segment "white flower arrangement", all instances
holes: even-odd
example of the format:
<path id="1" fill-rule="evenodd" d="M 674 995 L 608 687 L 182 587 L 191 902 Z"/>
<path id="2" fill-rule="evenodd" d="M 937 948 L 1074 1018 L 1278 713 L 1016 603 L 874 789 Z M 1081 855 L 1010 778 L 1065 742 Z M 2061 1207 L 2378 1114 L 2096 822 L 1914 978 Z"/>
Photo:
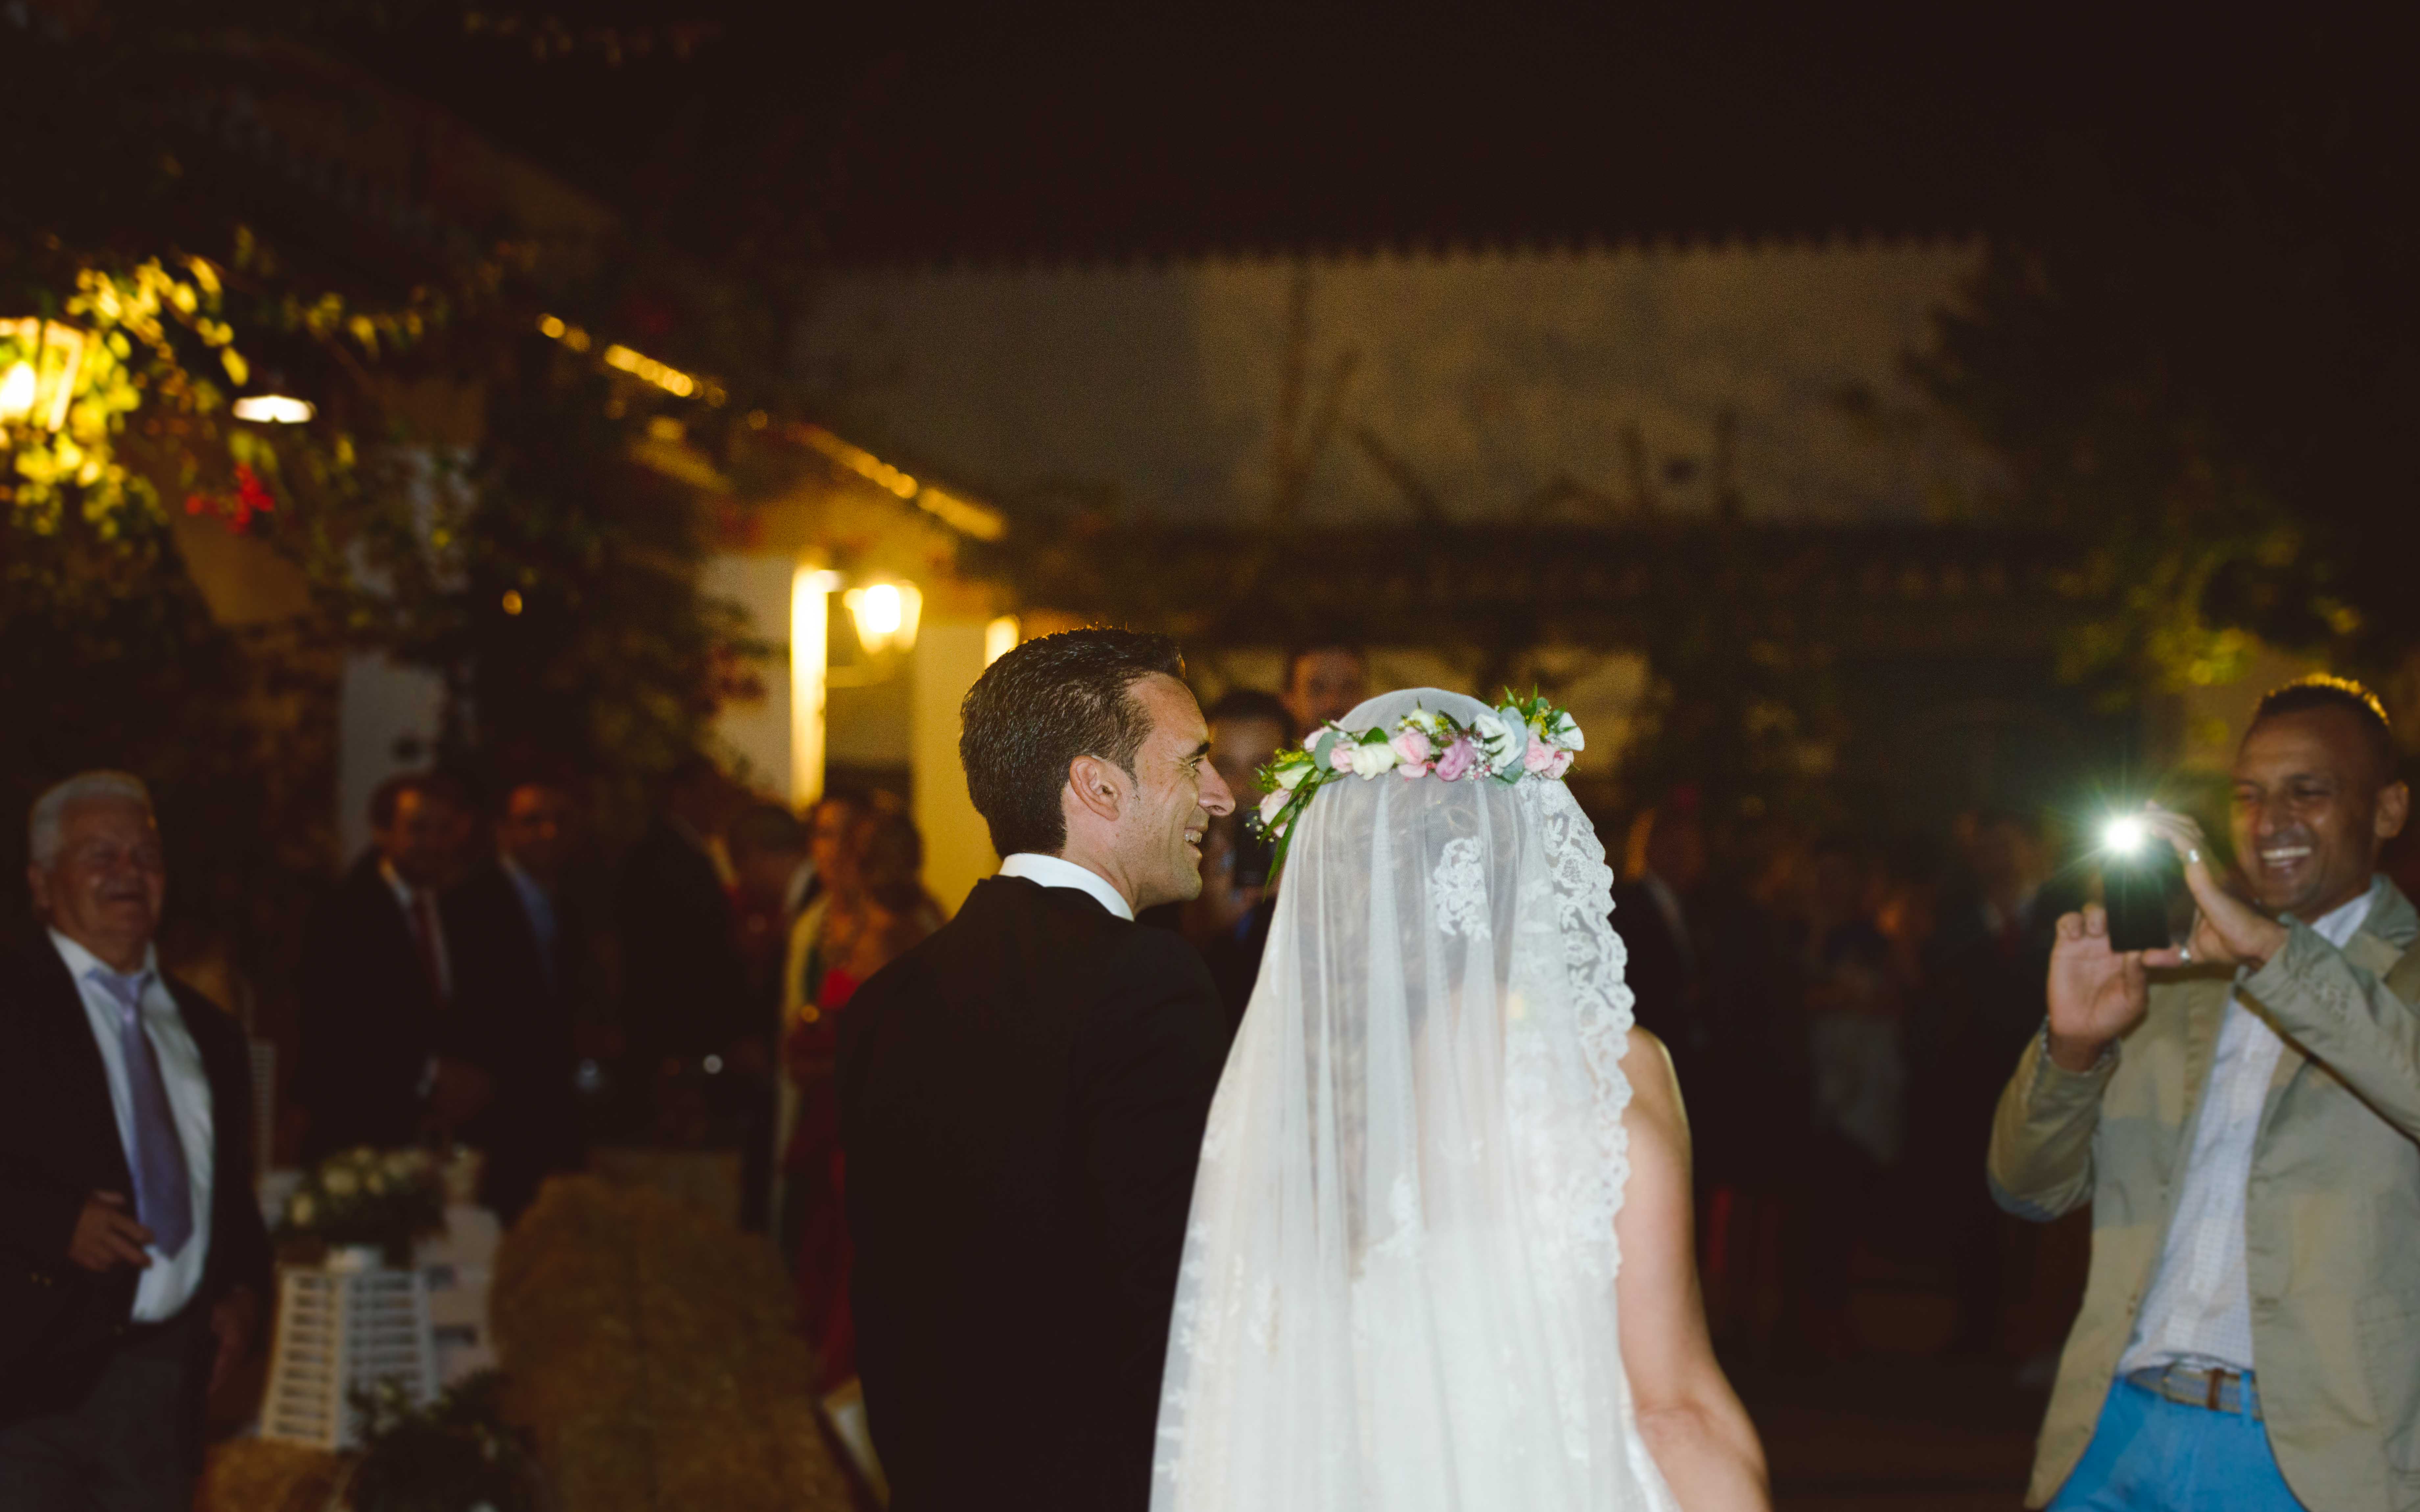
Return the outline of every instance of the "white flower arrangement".
<path id="1" fill-rule="evenodd" d="M 1507 690 L 1502 706 L 1477 716 L 1467 727 L 1440 713 L 1417 706 L 1389 728 L 1376 727 L 1354 733 L 1332 723 L 1314 733 L 1302 748 L 1281 752 L 1258 774 L 1267 792 L 1249 823 L 1274 846 L 1272 872 L 1281 866 L 1295 825 L 1319 788 L 1350 776 L 1371 780 L 1389 773 L 1407 780 L 1433 776 L 1446 781 L 1493 779 L 1511 784 L 1527 779 L 1560 780 L 1586 744 L 1574 717 L 1534 692 L 1524 700 Z"/>
<path id="2" fill-rule="evenodd" d="M 386 1150 L 359 1147 L 328 1155 L 309 1170 L 287 1201 L 278 1229 L 280 1239 L 320 1242 L 331 1245 L 375 1244 L 396 1253 L 408 1248 L 413 1238 L 442 1227 L 445 1197 L 442 1166 L 429 1151 L 411 1149 Z"/>

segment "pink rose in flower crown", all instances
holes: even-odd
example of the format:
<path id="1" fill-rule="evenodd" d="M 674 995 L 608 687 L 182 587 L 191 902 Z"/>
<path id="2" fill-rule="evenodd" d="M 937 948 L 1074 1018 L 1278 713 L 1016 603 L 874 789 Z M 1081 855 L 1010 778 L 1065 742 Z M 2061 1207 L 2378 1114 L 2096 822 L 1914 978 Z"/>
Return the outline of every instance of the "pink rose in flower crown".
<path id="1" fill-rule="evenodd" d="M 1264 829 L 1274 824 L 1294 795 L 1292 792 L 1281 788 L 1266 795 L 1261 801 L 1258 810 L 1258 817 Z"/>
<path id="2" fill-rule="evenodd" d="M 1544 774 L 1549 779 L 1561 779 L 1575 760 L 1576 752 L 1569 749 L 1560 749 L 1556 751 L 1551 762 Z"/>
<path id="3" fill-rule="evenodd" d="M 1418 779 L 1429 773 L 1434 748 L 1429 735 L 1416 729 L 1407 729 L 1396 733 L 1390 744 L 1398 758 L 1398 773 L 1406 779 Z"/>
<path id="4" fill-rule="evenodd" d="M 1527 774 L 1542 776 L 1546 775 L 1554 761 L 1556 753 L 1541 735 L 1531 732 L 1524 759 L 1524 766 Z"/>
<path id="5" fill-rule="evenodd" d="M 1459 780 L 1468 774 L 1478 763 L 1479 757 L 1477 747 L 1469 736 L 1466 734 L 1457 737 L 1436 760 L 1435 765 L 1435 776 L 1446 781 Z"/>

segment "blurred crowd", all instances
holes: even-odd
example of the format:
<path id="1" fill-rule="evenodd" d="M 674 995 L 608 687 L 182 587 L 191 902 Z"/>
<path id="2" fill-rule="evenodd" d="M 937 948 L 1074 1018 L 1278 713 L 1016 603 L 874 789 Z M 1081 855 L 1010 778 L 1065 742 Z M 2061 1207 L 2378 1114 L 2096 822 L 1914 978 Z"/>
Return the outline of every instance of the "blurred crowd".
<path id="1" fill-rule="evenodd" d="M 1714 1325 L 1739 1349 L 1820 1364 L 1872 1348 L 1851 1305 L 1856 1281 L 1946 1286 L 1956 1305 L 1939 1347 L 1977 1354 L 2024 1353 L 2050 1342 L 2011 1334 L 2012 1307 L 2033 1291 L 2040 1231 L 2006 1219 L 1991 1200 L 1982 1171 L 1993 1109 L 2013 1065 L 2040 1027 L 2055 918 L 2082 902 L 2040 822 L 2028 814 L 1986 810 L 1962 814 L 1947 837 L 1903 836 L 1883 842 L 1769 823 L 1712 839 L 1694 795 L 1683 789 L 1632 820 L 1616 893 L 1615 925 L 1625 940 L 1638 1021 L 1668 1044 L 1689 1105 L 1698 1152 L 1702 1261 Z"/>
<path id="2" fill-rule="evenodd" d="M 832 792 L 802 814 L 747 792 L 701 757 L 663 777 L 647 829 L 611 865 L 585 834 L 580 784 L 561 773 L 524 773 L 487 795 L 444 771 L 396 777 L 375 795 L 372 846 L 310 918 L 302 976 L 301 1057 L 293 1081 L 301 1152 L 458 1138 L 486 1150 L 486 1197 L 509 1222 L 550 1172 L 577 1168 L 596 1143 L 723 1152 L 737 1162 L 742 1225 L 772 1235 L 794 1267 L 802 1320 L 833 1383 L 851 1374 L 842 1169 L 832 1081 L 838 1024 L 859 984 L 940 926 L 942 910 L 921 884 L 923 841 L 899 797 L 884 791 Z M 2028 1292 L 2038 1234 L 1999 1215 L 1980 1176 L 1993 1101 L 2040 1018 L 2053 921 L 2065 908 L 2051 839 L 2028 814 L 1978 810 L 1940 838 L 1807 833 L 1781 822 L 1718 827 L 1685 787 L 1622 822 L 1598 815 L 1618 878 L 1613 923 L 1626 943 L 1638 1020 L 1670 1047 L 1697 1139 L 1701 1259 L 1713 1319 L 1734 1349 L 1820 1363 L 1869 1348 L 1852 1303 L 1860 1285 L 1910 1278 L 1956 1301 L 1944 1347 L 1996 1354 L 2047 1343 L 2010 1339 L 2009 1303 Z M 1290 655 L 1279 689 L 1232 689 L 1208 708 L 1212 761 L 1239 795 L 1276 752 L 1369 696 L 1369 662 L 1358 647 L 1330 644 Z M 1195 945 L 1237 1022 L 1246 1011 L 1275 908 L 1265 851 L 1237 818 L 1224 818 L 1205 837 L 1202 896 L 1143 916 Z"/>
<path id="3" fill-rule="evenodd" d="M 568 773 L 520 773 L 489 794 L 450 771 L 398 775 L 372 797 L 372 845 L 314 908 L 305 927 L 288 1139 L 305 1161 L 348 1147 L 462 1142 L 484 1151 L 482 1199 L 509 1224 L 549 1174 L 581 1168 L 597 1145 L 718 1153 L 736 1170 L 741 1226 L 777 1238 L 798 1278 L 801 1318 L 834 1381 L 850 1374 L 837 1132 L 831 1091 L 835 1020 L 859 984 L 939 926 L 942 912 L 922 885 L 923 842 L 900 798 L 885 791 L 831 792 L 802 815 L 742 789 L 700 757 L 665 774 L 646 829 L 610 865 L 587 830 L 582 784 Z"/>

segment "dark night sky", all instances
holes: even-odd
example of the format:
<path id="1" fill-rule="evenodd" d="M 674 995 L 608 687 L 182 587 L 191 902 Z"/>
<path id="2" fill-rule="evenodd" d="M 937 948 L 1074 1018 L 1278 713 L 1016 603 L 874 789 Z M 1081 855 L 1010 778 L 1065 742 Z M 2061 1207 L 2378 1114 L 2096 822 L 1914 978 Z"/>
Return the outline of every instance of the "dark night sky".
<path id="1" fill-rule="evenodd" d="M 716 29 L 684 62 L 655 54 L 610 68 L 595 41 L 536 64 L 526 42 L 464 35 L 458 15 L 442 15 L 349 45 L 359 58 L 615 203 L 634 221 L 704 255 L 869 262 L 1125 256 L 1295 247 L 1559 243 L 1673 238 L 1970 233 L 2019 224 L 2056 200 L 2078 171 L 2108 175 L 2126 193 L 2207 192 L 2212 170 L 2260 161 L 2281 130 L 2374 131 L 2362 115 L 2389 95 L 2404 40 L 2342 30 L 2222 31 L 2205 18 L 2176 26 L 2048 25 L 2034 12 L 1978 23 L 1946 6 L 1891 20 L 1673 18 L 1683 7 L 1566 18 L 1520 11 L 1461 15 L 1189 8 L 1174 15 L 1033 22 L 1027 13 L 979 20 L 728 4 L 700 8 L 621 7 L 626 29 L 684 20 Z"/>

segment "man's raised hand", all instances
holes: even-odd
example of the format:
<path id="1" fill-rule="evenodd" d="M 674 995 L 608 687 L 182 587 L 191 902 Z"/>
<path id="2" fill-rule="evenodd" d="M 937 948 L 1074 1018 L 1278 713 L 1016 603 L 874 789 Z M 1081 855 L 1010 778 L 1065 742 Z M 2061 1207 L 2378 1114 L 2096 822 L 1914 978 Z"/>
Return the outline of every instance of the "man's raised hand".
<path id="1" fill-rule="evenodd" d="M 2054 1062 L 2069 1072 L 2088 1072 L 2110 1043 L 2140 1022 L 2148 1008 L 2149 993 L 2142 952 L 2119 953 L 2111 947 L 2106 912 L 2100 905 L 2087 905 L 2082 912 L 2067 914 L 2058 920 L 2049 973 L 2049 1053 Z"/>

